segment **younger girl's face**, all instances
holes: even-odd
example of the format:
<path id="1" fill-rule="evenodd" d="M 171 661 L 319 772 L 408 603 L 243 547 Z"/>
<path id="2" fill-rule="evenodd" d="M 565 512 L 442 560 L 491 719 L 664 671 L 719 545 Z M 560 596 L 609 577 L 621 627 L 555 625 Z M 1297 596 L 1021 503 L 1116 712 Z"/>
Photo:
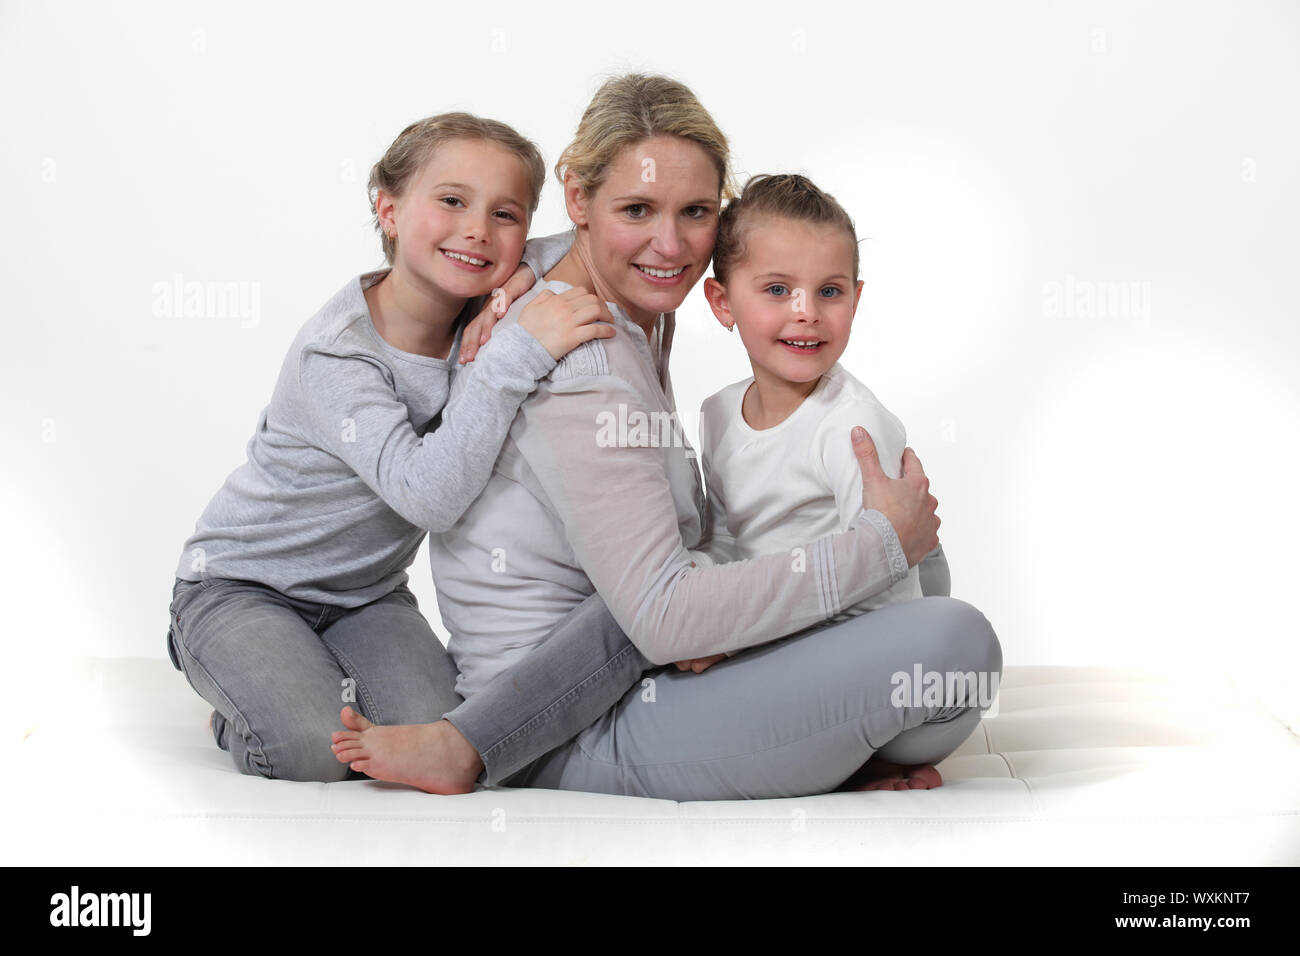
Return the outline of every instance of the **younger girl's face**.
<path id="1" fill-rule="evenodd" d="M 715 315 L 724 326 L 735 325 L 754 366 L 755 376 L 804 383 L 818 379 L 838 361 L 848 343 L 852 321 L 864 283 L 853 280 L 853 240 L 841 226 L 793 221 L 768 216 L 746 225 L 745 256 L 732 267 L 725 286 L 711 278 L 705 281 L 705 291 Z"/>
<path id="2" fill-rule="evenodd" d="M 446 295 L 467 298 L 484 295 L 503 285 L 519 265 L 526 239 L 530 194 L 528 176 L 523 161 L 498 143 L 472 139 L 458 139 L 441 145 L 407 185 L 402 196 L 393 199 L 382 192 L 378 201 L 381 223 L 396 234 L 395 270 L 400 269 L 415 283 L 432 287 Z M 385 222 L 385 199 L 390 209 Z"/>

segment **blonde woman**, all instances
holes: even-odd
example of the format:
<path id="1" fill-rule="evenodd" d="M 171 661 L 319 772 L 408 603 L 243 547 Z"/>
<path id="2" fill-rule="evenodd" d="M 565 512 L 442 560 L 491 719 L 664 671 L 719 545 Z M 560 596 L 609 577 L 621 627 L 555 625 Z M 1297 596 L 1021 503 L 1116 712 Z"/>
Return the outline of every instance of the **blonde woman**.
<path id="1" fill-rule="evenodd" d="M 868 438 L 854 446 L 863 470 L 863 509 L 846 531 L 803 543 L 801 565 L 786 551 L 713 567 L 695 551 L 706 531 L 705 501 L 692 449 L 676 441 L 609 440 L 608 424 L 676 415 L 669 365 L 676 309 L 709 267 L 722 200 L 730 197 L 727 140 L 687 87 L 664 77 L 630 75 L 610 80 L 597 93 L 556 167 L 575 232 L 571 249 L 534 289 L 514 303 L 494 335 L 509 329 L 530 302 L 581 287 L 594 290 L 610 309 L 616 336 L 584 344 L 564 357 L 521 406 L 486 489 L 454 527 L 430 539 L 433 571 L 467 708 L 503 673 L 549 653 L 556 668 L 556 698 L 598 704 L 595 721 L 571 739 L 505 777 L 508 785 L 595 791 L 683 800 L 781 797 L 826 792 L 851 782 L 867 787 L 922 788 L 941 783 L 932 765 L 954 750 L 979 721 L 979 707 L 948 702 L 895 706 L 891 676 L 901 671 L 990 672 L 1002 667 L 997 637 L 979 610 L 946 596 L 926 597 L 828 625 L 830 618 L 896 583 L 937 546 L 936 502 L 910 449 L 901 479 L 885 477 Z M 368 775 L 441 792 L 449 757 L 467 744 L 448 723 L 381 727 L 345 709 L 346 730 L 333 735 L 337 759 Z M 558 648 L 574 654 L 580 634 L 556 642 L 553 632 L 566 615 L 585 615 L 590 624 L 585 653 L 597 666 L 566 674 Z M 629 659 L 652 668 L 639 680 L 626 680 Z"/>

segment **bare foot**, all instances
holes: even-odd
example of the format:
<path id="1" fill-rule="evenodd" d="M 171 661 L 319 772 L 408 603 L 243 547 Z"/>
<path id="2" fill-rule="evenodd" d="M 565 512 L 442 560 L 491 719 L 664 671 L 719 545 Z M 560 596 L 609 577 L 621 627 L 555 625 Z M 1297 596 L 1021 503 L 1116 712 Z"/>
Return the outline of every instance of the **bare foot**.
<path id="1" fill-rule="evenodd" d="M 933 789 L 942 785 L 942 777 L 933 765 L 899 765 L 874 756 L 837 789 L 844 791 Z"/>
<path id="2" fill-rule="evenodd" d="M 445 720 L 426 724 L 394 725 L 377 725 L 345 705 L 340 716 L 346 730 L 331 734 L 333 752 L 339 761 L 375 779 L 411 785 L 430 793 L 455 794 L 471 792 L 483 766 L 479 755 L 454 726 Z"/>

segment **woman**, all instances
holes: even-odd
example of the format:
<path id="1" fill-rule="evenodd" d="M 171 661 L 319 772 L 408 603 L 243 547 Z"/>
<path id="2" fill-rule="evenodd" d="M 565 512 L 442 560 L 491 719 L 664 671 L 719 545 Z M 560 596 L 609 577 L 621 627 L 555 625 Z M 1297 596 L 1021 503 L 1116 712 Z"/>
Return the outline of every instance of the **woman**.
<path id="1" fill-rule="evenodd" d="M 485 491 L 452 530 L 431 539 L 432 564 L 466 707 L 505 670 L 553 649 L 547 637 L 569 611 L 610 615 L 655 670 L 576 736 L 505 780 L 511 785 L 621 793 L 683 800 L 791 796 L 831 791 L 865 769 L 869 786 L 922 787 L 939 783 L 931 765 L 953 751 L 979 722 L 979 707 L 950 703 L 900 707 L 891 703 L 891 674 L 1001 671 L 997 637 L 977 609 L 948 597 L 929 597 L 818 627 L 838 611 L 892 585 L 936 546 L 938 521 L 918 462 L 895 481 L 864 464 L 864 511 L 847 531 L 807 543 L 807 570 L 794 568 L 787 552 L 710 568 L 696 565 L 690 552 L 704 533 L 704 501 L 692 450 L 682 444 L 601 446 L 599 423 L 676 414 L 668 368 L 676 308 L 707 269 L 729 170 L 726 139 L 686 87 L 665 78 L 634 75 L 611 80 L 598 92 L 557 166 L 576 231 L 572 249 L 540 285 L 513 305 L 506 324 L 536 295 L 585 286 L 607 302 L 618 334 L 570 352 L 523 404 Z M 381 728 L 350 714 L 348 732 L 334 735 L 339 759 L 372 776 L 426 786 L 436 725 Z M 706 663 L 721 654 L 736 655 L 699 673 L 662 666 L 689 659 Z M 903 778 L 897 764 L 921 767 L 912 779 Z M 624 660 L 624 649 L 612 647 L 609 660 Z"/>

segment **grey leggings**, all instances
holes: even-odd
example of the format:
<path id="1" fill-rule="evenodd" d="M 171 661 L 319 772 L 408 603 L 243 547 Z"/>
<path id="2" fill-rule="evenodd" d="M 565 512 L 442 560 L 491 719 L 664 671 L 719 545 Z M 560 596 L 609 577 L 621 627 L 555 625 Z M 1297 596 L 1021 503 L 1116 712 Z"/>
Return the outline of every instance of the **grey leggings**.
<path id="1" fill-rule="evenodd" d="M 988 621 L 974 607 L 946 596 L 950 578 L 941 546 L 921 563 L 923 599 L 880 609 L 838 624 L 819 626 L 734 656 L 698 674 L 652 665 L 629 643 L 597 594 L 578 607 L 509 674 L 446 715 L 484 756 L 486 783 L 628 794 L 682 800 L 793 796 L 832 791 L 877 751 L 884 759 L 906 764 L 938 762 L 958 747 L 978 724 L 981 707 L 953 699 L 895 701 L 896 674 L 961 674 L 994 691 L 1002 668 L 1000 645 Z M 542 749 L 563 738 L 564 742 L 535 760 Z"/>

